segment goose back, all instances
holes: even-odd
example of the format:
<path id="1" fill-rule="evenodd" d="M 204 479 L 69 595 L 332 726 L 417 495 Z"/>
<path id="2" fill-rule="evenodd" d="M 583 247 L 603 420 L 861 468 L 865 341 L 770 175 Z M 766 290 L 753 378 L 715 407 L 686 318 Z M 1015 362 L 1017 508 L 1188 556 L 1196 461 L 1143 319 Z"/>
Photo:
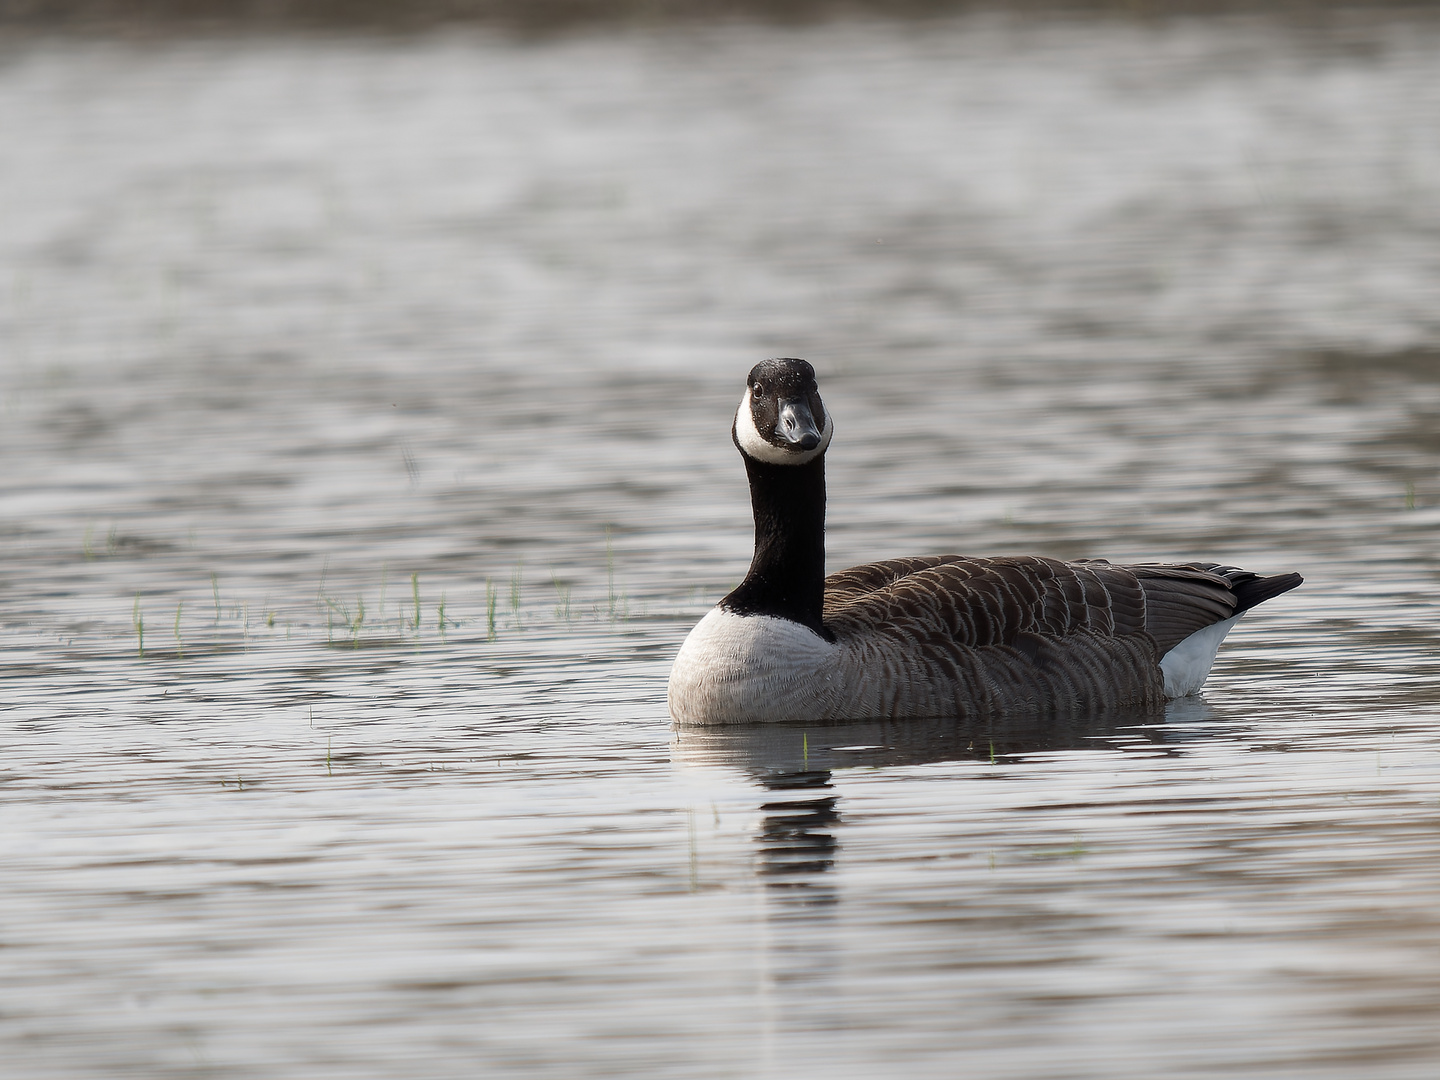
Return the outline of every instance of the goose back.
<path id="1" fill-rule="evenodd" d="M 1230 619 L 1262 599 L 1300 583 L 1297 575 L 1262 576 L 1210 563 L 1117 565 L 1101 559 L 1070 562 L 1036 556 L 989 557 L 935 555 L 864 564 L 832 575 L 825 580 L 824 623 L 855 669 L 888 692 L 860 693 L 866 715 L 901 716 L 1006 713 L 1069 714 L 1100 709 L 1155 707 L 1167 697 L 1162 658 L 1194 633 Z"/>

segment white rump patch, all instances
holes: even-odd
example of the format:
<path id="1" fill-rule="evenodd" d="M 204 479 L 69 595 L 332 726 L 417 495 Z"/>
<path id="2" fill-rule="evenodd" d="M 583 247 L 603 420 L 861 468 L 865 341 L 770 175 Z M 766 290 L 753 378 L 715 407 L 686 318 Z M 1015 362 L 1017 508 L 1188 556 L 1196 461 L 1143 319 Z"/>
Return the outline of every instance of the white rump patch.
<path id="1" fill-rule="evenodd" d="M 1159 662 L 1164 678 L 1164 693 L 1167 698 L 1178 698 L 1196 693 L 1204 683 L 1211 669 L 1221 642 L 1244 614 L 1210 625 L 1190 635 L 1166 653 Z"/>
<path id="2" fill-rule="evenodd" d="M 833 434 L 833 423 L 829 409 L 825 409 L 826 417 L 819 444 L 809 452 L 776 446 L 762 437 L 755 426 L 753 418 L 751 391 L 748 387 L 737 412 L 735 426 L 736 437 L 741 449 L 752 458 L 771 464 L 784 465 L 803 465 L 826 451 Z"/>

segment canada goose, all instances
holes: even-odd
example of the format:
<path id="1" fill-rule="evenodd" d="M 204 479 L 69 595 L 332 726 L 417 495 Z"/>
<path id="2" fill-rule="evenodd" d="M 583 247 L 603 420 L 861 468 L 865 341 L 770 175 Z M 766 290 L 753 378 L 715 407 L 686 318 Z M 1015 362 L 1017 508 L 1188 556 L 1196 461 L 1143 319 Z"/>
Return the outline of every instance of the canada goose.
<path id="1" fill-rule="evenodd" d="M 834 431 L 809 362 L 783 357 L 753 367 L 731 431 L 749 477 L 755 529 L 754 559 L 743 581 L 693 628 L 679 651 L 669 679 L 668 702 L 673 719 L 684 724 L 1072 714 L 1112 708 L 1150 707 L 1197 691 L 1209 673 L 1221 640 L 1245 611 L 1302 583 L 1298 573 L 1264 576 L 1212 563 L 1113 565 L 1104 560 L 1063 561 L 1035 556 L 977 558 L 954 555 L 911 557 L 857 566 L 824 576 L 825 453 Z"/>

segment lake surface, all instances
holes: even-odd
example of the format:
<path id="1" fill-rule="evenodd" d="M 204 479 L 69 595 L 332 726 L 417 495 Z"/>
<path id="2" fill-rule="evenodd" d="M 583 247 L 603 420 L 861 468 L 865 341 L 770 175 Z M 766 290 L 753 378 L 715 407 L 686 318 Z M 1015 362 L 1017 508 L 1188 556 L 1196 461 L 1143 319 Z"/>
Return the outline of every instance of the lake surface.
<path id="1" fill-rule="evenodd" d="M 474 32 L 392 41 L 308 37 L 114 42 L 10 37 L 0 56 L 0 655 L 0 1045 L 7 1077 L 1202 1077 L 1432 1077 L 1440 1054 L 1440 23 L 1430 20 L 1013 21 L 976 15 L 954 21 L 604 32 L 525 43 Z M 1052 727 L 921 725 L 674 732 L 663 699 L 670 660 L 691 624 L 745 572 L 751 539 L 746 488 L 727 430 L 749 366 L 769 354 L 811 359 L 838 428 L 830 454 L 830 565 L 929 551 L 1219 560 L 1308 579 L 1234 630 L 1204 694 L 1152 717 L 1100 716 Z"/>

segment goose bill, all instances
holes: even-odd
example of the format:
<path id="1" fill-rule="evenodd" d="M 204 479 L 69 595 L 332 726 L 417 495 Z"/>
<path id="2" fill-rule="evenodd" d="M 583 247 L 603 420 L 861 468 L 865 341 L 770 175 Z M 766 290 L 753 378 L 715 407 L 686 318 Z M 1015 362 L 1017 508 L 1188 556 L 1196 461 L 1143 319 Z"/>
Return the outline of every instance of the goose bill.
<path id="1" fill-rule="evenodd" d="M 806 451 L 812 450 L 819 445 L 822 436 L 807 403 L 799 399 L 791 399 L 780 402 L 777 433 L 788 443 Z"/>

